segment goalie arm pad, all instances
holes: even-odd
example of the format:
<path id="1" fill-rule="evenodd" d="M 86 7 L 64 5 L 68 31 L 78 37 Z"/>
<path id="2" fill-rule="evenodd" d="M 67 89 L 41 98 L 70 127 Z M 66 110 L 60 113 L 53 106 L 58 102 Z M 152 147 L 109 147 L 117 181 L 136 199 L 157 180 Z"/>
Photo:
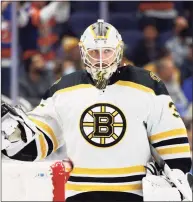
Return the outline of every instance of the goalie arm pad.
<path id="1" fill-rule="evenodd" d="M 10 144 L 9 143 L 8 147 L 2 152 L 7 156 L 12 159 L 24 161 L 32 161 L 44 159 L 45 157 L 49 155 L 63 145 L 63 140 L 58 141 L 54 133 L 57 132 L 62 134 L 61 130 L 57 128 L 57 124 L 54 119 L 49 121 L 51 124 L 55 125 L 55 128 L 52 128 L 47 125 L 44 119 L 44 124 L 40 121 L 33 118 L 32 117 L 30 121 L 29 116 L 28 116 L 18 108 L 14 108 L 19 116 L 14 115 L 9 113 L 9 118 L 4 118 L 4 123 L 6 123 L 4 128 L 2 132 L 7 136 L 6 140 L 8 140 Z M 11 129 L 10 124 L 14 125 L 12 123 L 16 124 L 14 126 L 15 130 L 9 133 L 9 135 L 7 131 Z"/>

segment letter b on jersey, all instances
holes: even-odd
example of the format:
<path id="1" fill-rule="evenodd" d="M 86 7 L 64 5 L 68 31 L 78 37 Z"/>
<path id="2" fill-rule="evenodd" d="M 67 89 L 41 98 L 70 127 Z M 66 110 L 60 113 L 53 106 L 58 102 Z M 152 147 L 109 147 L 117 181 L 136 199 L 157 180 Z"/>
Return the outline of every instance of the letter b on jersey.
<path id="1" fill-rule="evenodd" d="M 125 134 L 126 128 L 126 120 L 124 115 L 122 111 L 117 107 L 113 105 L 105 103 L 99 103 L 91 106 L 84 110 L 83 114 L 81 115 L 80 122 L 80 129 L 81 133 L 85 140 L 91 144 L 92 145 L 99 147 L 109 147 L 117 144 L 122 139 Z"/>
<path id="2" fill-rule="evenodd" d="M 111 136 L 113 132 L 113 118 L 111 114 L 109 113 L 93 113 L 94 121 L 95 125 L 94 123 L 94 134 L 93 132 L 94 137 L 104 137 L 106 138 Z"/>

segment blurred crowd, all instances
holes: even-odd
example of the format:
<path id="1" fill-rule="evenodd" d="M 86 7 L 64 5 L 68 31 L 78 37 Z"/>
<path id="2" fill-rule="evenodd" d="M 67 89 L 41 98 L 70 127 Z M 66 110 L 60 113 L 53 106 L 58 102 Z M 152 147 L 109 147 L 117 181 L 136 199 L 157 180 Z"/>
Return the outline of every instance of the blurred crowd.
<path id="1" fill-rule="evenodd" d="M 193 68 L 193 45 L 192 41 L 193 29 L 193 2 L 156 1 L 126 2 L 117 1 L 108 3 L 109 14 L 108 17 L 108 22 L 115 26 L 121 34 L 125 43 L 124 56 L 122 65 L 132 64 L 156 73 L 162 79 L 186 125 L 192 146 L 192 90 Z M 99 17 L 100 11 L 99 6 L 100 2 L 91 2 L 65 1 L 61 2 L 47 1 L 30 2 L 22 1 L 17 3 L 17 15 L 18 33 L 19 73 L 19 96 L 27 100 L 33 107 L 37 105 L 45 92 L 52 84 L 62 76 L 84 68 L 80 56 L 78 44 L 81 34 L 87 26 L 95 22 Z M 11 55 L 11 4 L 9 0 L 2 2 L 2 24 L 1 28 L 2 38 L 2 60 L 10 59 Z M 7 88 L 9 80 L 6 74 L 2 70 L 2 93 L 9 97 L 10 95 Z"/>

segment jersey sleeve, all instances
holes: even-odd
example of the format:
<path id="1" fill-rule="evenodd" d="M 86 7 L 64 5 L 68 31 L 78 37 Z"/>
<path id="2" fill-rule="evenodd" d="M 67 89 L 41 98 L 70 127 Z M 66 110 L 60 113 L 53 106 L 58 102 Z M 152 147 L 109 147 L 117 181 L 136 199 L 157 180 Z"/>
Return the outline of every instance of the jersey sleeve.
<path id="1" fill-rule="evenodd" d="M 190 171 L 191 165 L 190 150 L 190 146 L 188 141 L 187 132 L 184 124 L 180 116 L 180 115 L 176 109 L 174 104 L 166 89 L 166 88 L 162 81 L 155 81 L 156 83 L 155 91 L 155 95 L 152 96 L 149 117 L 148 115 L 147 125 L 148 137 L 151 143 L 161 156 L 172 169 L 177 168 L 175 169 L 180 169 L 185 173 Z"/>
<path id="2" fill-rule="evenodd" d="M 62 123 L 58 114 L 56 110 L 55 104 L 55 99 L 58 99 L 54 97 L 53 93 L 50 93 L 50 88 L 46 93 L 44 97 L 41 101 L 39 105 L 33 110 L 27 113 L 28 117 L 36 126 L 39 132 L 39 133 L 35 134 L 36 137 L 15 155 L 11 156 L 7 155 L 12 159 L 14 159 L 24 161 L 35 161 L 44 159 L 52 153 L 56 152 L 57 149 L 64 145 L 63 128 Z"/>
<path id="3" fill-rule="evenodd" d="M 45 154 L 46 156 L 54 152 L 60 147 L 64 144 L 63 129 L 62 123 L 60 119 L 59 115 L 56 110 L 55 104 L 55 100 L 54 96 L 52 97 L 48 97 L 46 100 L 42 99 L 40 104 L 32 111 L 28 113 L 28 115 L 29 119 L 33 121 L 38 127 L 41 132 L 42 132 L 41 137 L 39 142 L 40 144 L 40 150 L 41 148 L 41 138 L 43 143 L 44 140 L 47 149 Z"/>

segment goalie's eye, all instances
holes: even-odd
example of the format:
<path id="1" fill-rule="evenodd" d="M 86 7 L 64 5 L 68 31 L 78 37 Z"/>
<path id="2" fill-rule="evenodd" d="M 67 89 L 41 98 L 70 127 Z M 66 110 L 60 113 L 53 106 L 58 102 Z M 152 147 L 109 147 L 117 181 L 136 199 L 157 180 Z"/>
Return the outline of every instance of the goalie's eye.
<path id="1" fill-rule="evenodd" d="M 92 49 L 88 50 L 88 55 L 93 58 L 99 58 L 100 56 L 100 51 L 97 49 Z"/>
<path id="2" fill-rule="evenodd" d="M 89 49 L 88 52 L 89 57 L 94 58 L 92 59 L 97 59 L 97 60 L 101 58 L 101 59 L 105 60 L 103 59 L 107 59 L 113 56 L 115 52 L 115 50 L 110 48 L 102 48 L 101 50 L 99 49 Z"/>
<path id="3" fill-rule="evenodd" d="M 106 49 L 105 48 L 104 53 L 111 53 L 113 51 L 110 49 Z"/>
<path id="4" fill-rule="evenodd" d="M 110 49 L 104 49 L 102 55 L 103 53 L 103 57 L 104 56 L 107 58 L 113 56 L 113 55 L 115 51 L 116 50 Z"/>
<path id="5" fill-rule="evenodd" d="M 90 53 L 92 55 L 99 55 L 100 51 L 99 53 L 99 50 L 91 50 Z"/>

